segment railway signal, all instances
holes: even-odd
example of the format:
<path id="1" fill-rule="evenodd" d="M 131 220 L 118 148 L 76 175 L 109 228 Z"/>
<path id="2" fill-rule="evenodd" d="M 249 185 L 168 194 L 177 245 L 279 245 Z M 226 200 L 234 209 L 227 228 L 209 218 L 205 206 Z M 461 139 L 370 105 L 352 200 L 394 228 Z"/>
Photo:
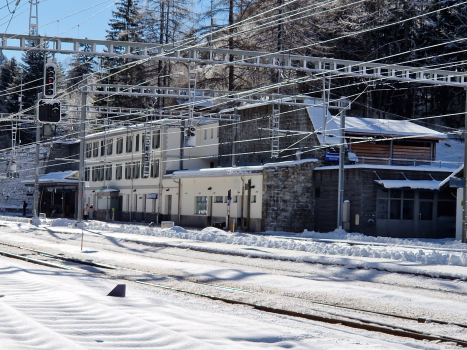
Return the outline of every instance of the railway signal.
<path id="1" fill-rule="evenodd" d="M 43 100 L 39 100 L 39 114 L 38 118 L 40 122 L 47 123 L 56 123 L 60 122 L 61 118 L 61 104 L 59 100 L 41 99 Z"/>
<path id="2" fill-rule="evenodd" d="M 44 94 L 46 98 L 54 98 L 56 94 L 56 83 L 57 67 L 54 63 L 50 62 L 45 65 L 45 90 Z"/>

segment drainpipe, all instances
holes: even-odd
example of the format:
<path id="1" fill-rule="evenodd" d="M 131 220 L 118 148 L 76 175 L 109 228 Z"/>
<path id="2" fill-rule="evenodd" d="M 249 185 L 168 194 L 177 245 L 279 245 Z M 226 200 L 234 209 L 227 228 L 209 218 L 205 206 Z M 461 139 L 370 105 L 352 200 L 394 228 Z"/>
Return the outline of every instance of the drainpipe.
<path id="1" fill-rule="evenodd" d="M 161 127 L 159 132 L 160 142 L 160 150 L 159 177 L 159 186 L 158 203 L 157 201 L 158 207 L 157 224 L 160 224 L 159 220 L 160 214 L 161 216 L 162 205 L 163 175 L 164 173 L 165 175 L 165 163 L 166 165 L 163 148 L 164 142 L 164 141 L 162 129 Z M 151 150 L 153 161 L 154 159 L 154 155 L 152 151 Z"/>
<path id="2" fill-rule="evenodd" d="M 244 181 L 243 176 L 241 176 L 242 186 L 241 203 L 241 229 L 244 230 L 244 195 L 245 185 Z"/>
<path id="3" fill-rule="evenodd" d="M 178 182 L 174 179 L 172 180 L 177 183 L 178 183 L 178 224 L 180 227 L 181 223 L 181 177 Z"/>
<path id="4" fill-rule="evenodd" d="M 250 227 L 251 211 L 251 179 L 248 180 L 248 186 L 247 205 L 247 231 L 250 231 Z"/>

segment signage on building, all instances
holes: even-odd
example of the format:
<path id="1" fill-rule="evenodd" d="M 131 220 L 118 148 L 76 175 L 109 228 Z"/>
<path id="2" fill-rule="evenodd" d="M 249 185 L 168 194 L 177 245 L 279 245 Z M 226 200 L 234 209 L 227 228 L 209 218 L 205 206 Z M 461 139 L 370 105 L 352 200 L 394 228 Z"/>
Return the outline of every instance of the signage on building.
<path id="1" fill-rule="evenodd" d="M 455 177 L 451 177 L 450 180 L 450 187 L 453 188 L 463 188 L 464 186 L 464 179 L 462 178 Z"/>
<path id="2" fill-rule="evenodd" d="M 156 199 L 158 198 L 158 194 L 156 193 L 149 193 L 148 195 L 147 193 L 146 199 Z"/>
<path id="3" fill-rule="evenodd" d="M 339 162 L 339 153 L 325 153 L 325 161 L 338 162 Z"/>

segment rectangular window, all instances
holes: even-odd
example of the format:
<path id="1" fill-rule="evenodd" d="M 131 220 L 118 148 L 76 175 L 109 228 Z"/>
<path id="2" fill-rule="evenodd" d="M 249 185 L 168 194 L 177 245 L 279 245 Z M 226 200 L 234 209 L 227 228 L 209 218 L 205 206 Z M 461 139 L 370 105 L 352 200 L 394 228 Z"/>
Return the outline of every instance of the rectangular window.
<path id="1" fill-rule="evenodd" d="M 151 177 L 154 178 L 155 178 L 159 177 L 159 159 L 155 159 L 157 160 L 152 160 L 151 164 L 151 168 L 150 173 L 151 171 Z"/>
<path id="2" fill-rule="evenodd" d="M 84 181 L 90 181 L 90 168 L 88 167 L 86 167 L 84 173 Z"/>
<path id="3" fill-rule="evenodd" d="M 141 162 L 136 162 L 134 163 L 132 169 L 133 167 L 132 178 L 135 179 L 136 179 L 140 177 L 141 169 Z"/>
<path id="4" fill-rule="evenodd" d="M 195 210 L 195 214 L 200 215 L 207 215 L 207 196 L 198 196 L 196 197 Z"/>
<path id="5" fill-rule="evenodd" d="M 86 146 L 86 158 L 90 158 L 92 154 L 92 143 L 87 143 Z"/>
<path id="6" fill-rule="evenodd" d="M 237 203 L 238 201 L 238 196 L 233 196 L 232 201 L 234 202 L 232 203 Z"/>
<path id="7" fill-rule="evenodd" d="M 92 167 L 92 181 L 95 181 L 93 182 L 97 181 L 97 172 L 96 168 L 98 167 Z"/>
<path id="8" fill-rule="evenodd" d="M 133 135 L 129 136 L 127 136 L 126 139 L 126 151 L 127 153 L 131 153 L 132 151 L 133 139 Z"/>
<path id="9" fill-rule="evenodd" d="M 140 146 L 140 134 L 137 134 L 135 137 L 135 152 L 139 152 Z"/>
<path id="10" fill-rule="evenodd" d="M 152 140 L 152 148 L 155 149 L 160 148 L 160 130 L 155 130 L 153 131 Z"/>
<path id="11" fill-rule="evenodd" d="M 253 195 L 251 198 L 251 203 L 256 203 L 256 195 Z"/>
<path id="12" fill-rule="evenodd" d="M 113 139 L 109 139 L 108 141 L 107 148 L 107 155 L 112 155 L 113 151 Z"/>
<path id="13" fill-rule="evenodd" d="M 434 192 L 432 191 L 420 191 L 419 194 L 419 198 L 422 199 L 434 199 Z"/>
<path id="14" fill-rule="evenodd" d="M 98 142 L 93 142 L 93 157 L 98 157 L 99 155 L 99 142 L 97 141 Z"/>
<path id="15" fill-rule="evenodd" d="M 403 215 L 403 220 L 413 220 L 414 218 L 414 201 L 412 200 L 403 200 L 402 202 L 403 206 L 403 210 L 402 217 Z"/>
<path id="16" fill-rule="evenodd" d="M 131 179 L 132 165 L 132 163 L 125 163 L 125 179 Z"/>
<path id="17" fill-rule="evenodd" d="M 388 219 L 388 200 L 383 198 L 384 199 L 380 199 L 378 196 L 377 203 L 377 219 Z"/>
<path id="18" fill-rule="evenodd" d="M 395 219 L 397 220 L 401 218 L 401 200 L 397 200 L 390 200 L 390 219 Z"/>
<path id="19" fill-rule="evenodd" d="M 105 140 L 103 140 L 102 139 L 100 148 L 101 150 L 100 155 L 103 156 L 105 156 Z"/>
<path id="20" fill-rule="evenodd" d="M 99 166 L 99 181 L 104 181 L 104 166 L 102 165 L 103 166 Z"/>
<path id="21" fill-rule="evenodd" d="M 223 196 L 215 196 L 215 198 L 214 202 L 217 203 L 223 203 Z"/>
<path id="22" fill-rule="evenodd" d="M 433 202 L 424 201 L 420 201 L 419 205 L 420 205 L 419 221 L 420 220 L 433 220 Z"/>
<path id="23" fill-rule="evenodd" d="M 111 165 L 106 165 L 105 170 L 105 180 L 108 181 L 112 180 L 112 165 L 110 164 Z"/>
<path id="24" fill-rule="evenodd" d="M 123 153 L 123 138 L 117 138 L 116 149 L 116 153 L 119 154 Z"/>
<path id="25" fill-rule="evenodd" d="M 214 128 L 211 128 L 211 138 L 215 137 L 214 136 Z"/>
<path id="26" fill-rule="evenodd" d="M 121 180 L 122 178 L 122 164 L 116 164 L 116 180 Z"/>

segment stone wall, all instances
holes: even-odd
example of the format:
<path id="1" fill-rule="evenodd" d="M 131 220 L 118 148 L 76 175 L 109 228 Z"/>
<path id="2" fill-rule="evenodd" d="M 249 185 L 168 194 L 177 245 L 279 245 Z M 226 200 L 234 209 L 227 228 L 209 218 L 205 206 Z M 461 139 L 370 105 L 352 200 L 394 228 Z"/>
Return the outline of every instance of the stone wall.
<path id="1" fill-rule="evenodd" d="M 33 197 L 33 188 L 27 187 L 21 182 L 24 180 L 34 179 L 35 173 L 35 146 L 16 149 L 16 169 L 19 177 L 9 178 L 5 177 L 9 169 L 11 153 L 7 152 L 3 154 L 4 161 L 0 163 L 0 172 L 2 177 L 0 179 L 0 212 L 22 215 L 23 200 L 27 202 L 27 215 L 31 217 L 34 204 Z M 49 148 L 40 148 L 39 176 L 42 176 L 45 172 L 46 167 L 49 155 Z"/>
<path id="2" fill-rule="evenodd" d="M 50 150 L 50 154 L 45 174 L 46 173 L 73 170 L 79 170 L 79 162 L 76 160 L 79 160 L 79 150 L 80 146 L 78 141 L 73 143 L 54 143 Z"/>
<path id="3" fill-rule="evenodd" d="M 314 226 L 314 213 L 315 205 L 313 175 L 313 171 L 317 164 L 312 162 L 306 162 L 283 166 L 267 166 L 263 171 L 263 180 L 262 231 L 274 231 L 303 232 L 304 229 L 312 230 Z"/>
<path id="4" fill-rule="evenodd" d="M 315 134 L 288 136 L 280 137 L 279 144 L 282 151 L 279 158 L 271 158 L 272 142 L 270 136 L 270 131 L 261 128 L 267 129 L 271 128 L 271 122 L 272 106 L 268 105 L 245 109 L 238 110 L 241 122 L 238 125 L 237 136 L 236 151 L 236 165 L 240 166 L 249 165 L 257 165 L 272 162 L 295 160 L 295 152 L 299 149 L 302 153 L 302 159 L 309 158 L 316 158 L 320 155 L 320 151 L 311 151 L 311 147 L 318 145 L 318 140 Z M 306 109 L 282 105 L 280 108 L 281 115 L 280 120 L 280 130 L 303 131 L 314 131 Z M 232 165 L 232 143 L 234 132 L 233 121 L 221 121 L 219 129 L 219 165 L 223 167 Z"/>

